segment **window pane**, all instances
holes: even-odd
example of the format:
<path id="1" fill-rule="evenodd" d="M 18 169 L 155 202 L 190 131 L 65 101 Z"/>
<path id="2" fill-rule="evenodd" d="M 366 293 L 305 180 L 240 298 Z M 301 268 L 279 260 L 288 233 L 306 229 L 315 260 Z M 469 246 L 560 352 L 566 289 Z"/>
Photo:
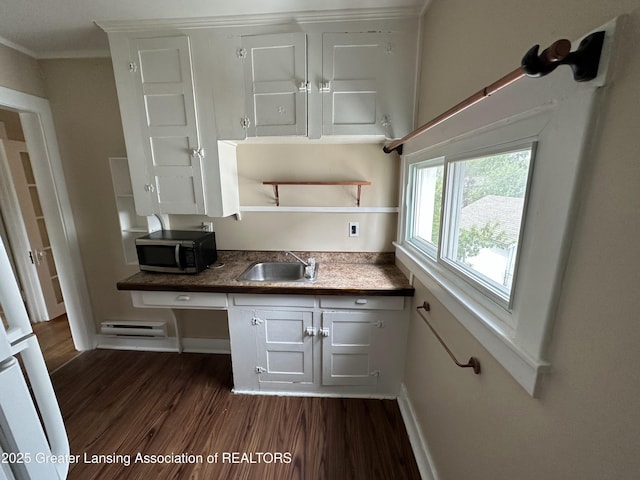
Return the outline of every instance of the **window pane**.
<path id="1" fill-rule="evenodd" d="M 514 275 L 524 203 L 532 151 L 531 147 L 526 149 L 454 162 L 451 169 L 452 174 L 449 212 L 451 221 L 448 227 L 448 239 L 444 256 L 470 275 L 495 291 L 505 298 L 509 298 Z"/>
<path id="2" fill-rule="evenodd" d="M 433 247 L 434 251 L 437 247 L 440 227 L 441 204 L 442 200 L 443 172 L 443 165 L 429 166 L 430 167 L 419 166 L 415 169 L 414 190 L 415 194 L 414 207 L 414 215 L 412 229 L 410 237 L 429 244 Z"/>

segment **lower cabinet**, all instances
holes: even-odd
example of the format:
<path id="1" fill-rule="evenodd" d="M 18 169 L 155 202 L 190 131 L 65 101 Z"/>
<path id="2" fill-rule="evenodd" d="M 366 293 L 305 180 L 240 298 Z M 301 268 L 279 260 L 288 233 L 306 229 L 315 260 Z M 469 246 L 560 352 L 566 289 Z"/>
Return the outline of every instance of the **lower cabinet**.
<path id="1" fill-rule="evenodd" d="M 322 306 L 324 302 L 331 303 L 328 297 L 256 295 L 230 295 L 229 310 L 229 324 L 235 392 L 303 392 L 332 395 L 396 396 L 399 392 L 402 375 L 409 316 L 402 297 L 344 297 L 337 299 L 339 305 L 349 307 L 337 309 Z"/>

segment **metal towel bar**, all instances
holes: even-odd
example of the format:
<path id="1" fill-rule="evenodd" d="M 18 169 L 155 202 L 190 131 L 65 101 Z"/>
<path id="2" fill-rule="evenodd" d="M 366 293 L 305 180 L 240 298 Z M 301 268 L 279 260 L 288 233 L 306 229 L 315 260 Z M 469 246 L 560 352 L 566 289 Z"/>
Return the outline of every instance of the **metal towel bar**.
<path id="1" fill-rule="evenodd" d="M 429 303 L 425 301 L 422 305 L 416 308 L 420 316 L 433 333 L 457 366 L 464 368 L 472 368 L 475 374 L 481 374 L 481 369 L 479 360 L 475 357 L 470 358 L 467 364 L 462 364 L 459 362 L 445 343 L 429 322 L 427 318 L 420 312 L 421 309 L 426 311 L 430 311 L 430 307 Z"/>

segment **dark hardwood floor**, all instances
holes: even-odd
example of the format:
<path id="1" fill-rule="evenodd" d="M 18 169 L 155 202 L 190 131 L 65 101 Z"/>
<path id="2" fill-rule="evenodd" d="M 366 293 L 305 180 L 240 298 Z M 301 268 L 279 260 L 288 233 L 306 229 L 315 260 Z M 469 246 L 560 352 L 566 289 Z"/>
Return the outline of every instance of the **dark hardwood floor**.
<path id="1" fill-rule="evenodd" d="M 73 342 L 66 313 L 56 318 L 46 322 L 40 322 L 32 325 L 33 330 L 38 340 L 49 372 L 52 372 L 76 356 L 80 354 L 75 348 Z"/>
<path id="2" fill-rule="evenodd" d="M 79 455 L 77 463 L 71 465 L 68 479 L 245 479 L 274 480 L 297 479 L 321 480 L 362 479 L 420 479 L 419 474 L 396 400 L 382 400 L 234 395 L 231 391 L 232 382 L 230 357 L 226 355 L 186 354 L 97 350 L 84 353 L 55 372 L 52 377 L 66 424 L 72 454 Z M 144 455 L 173 455 L 173 463 L 147 457 L 152 463 L 143 463 Z M 183 454 L 194 455 L 186 459 Z"/>

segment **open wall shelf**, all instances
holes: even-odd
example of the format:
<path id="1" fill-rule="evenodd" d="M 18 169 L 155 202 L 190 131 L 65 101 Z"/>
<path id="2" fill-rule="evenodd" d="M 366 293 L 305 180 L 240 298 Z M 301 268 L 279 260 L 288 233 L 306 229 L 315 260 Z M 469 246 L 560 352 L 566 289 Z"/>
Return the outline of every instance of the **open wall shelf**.
<path id="1" fill-rule="evenodd" d="M 263 185 L 273 185 L 274 191 L 276 206 L 280 206 L 279 186 L 284 185 L 292 185 L 315 186 L 321 185 L 322 186 L 332 185 L 345 186 L 357 186 L 356 206 L 360 207 L 361 192 L 362 186 L 368 186 L 372 183 L 368 181 L 264 181 Z"/>

